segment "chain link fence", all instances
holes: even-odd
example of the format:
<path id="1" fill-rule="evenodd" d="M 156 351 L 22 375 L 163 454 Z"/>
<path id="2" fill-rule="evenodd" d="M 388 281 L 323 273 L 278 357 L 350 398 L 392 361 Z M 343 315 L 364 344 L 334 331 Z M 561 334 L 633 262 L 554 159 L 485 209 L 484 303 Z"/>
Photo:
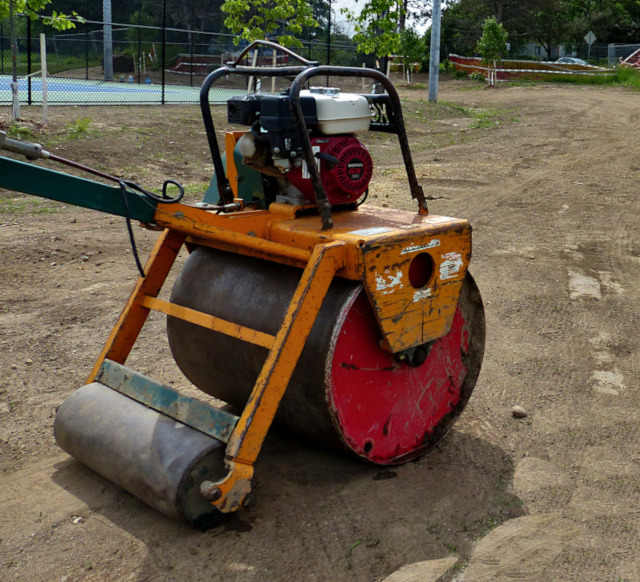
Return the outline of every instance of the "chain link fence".
<path id="1" fill-rule="evenodd" d="M 167 9 L 167 0 L 135 0 L 127 3 L 122 0 L 113 0 L 113 16 L 110 22 L 104 22 L 101 3 L 85 1 L 86 6 L 77 9 L 86 19 L 86 23 L 77 23 L 76 28 L 63 32 L 57 32 L 43 25 L 41 21 L 24 18 L 17 18 L 17 47 L 16 72 L 18 79 L 20 103 L 25 104 L 41 104 L 43 96 L 40 68 L 41 42 L 40 35 L 44 33 L 48 77 L 46 86 L 48 104 L 160 104 L 197 102 L 199 87 L 207 74 L 238 55 L 242 47 L 234 44 L 234 36 L 220 31 L 224 17 L 223 13 L 199 10 L 203 0 L 186 0 L 180 3 L 183 9 L 179 18 Z M 333 35 L 332 39 L 301 38 L 302 47 L 296 50 L 304 57 L 325 64 L 349 66 L 373 65 L 372 58 L 361 55 L 345 35 Z M 9 34 L 9 22 L 0 22 L 0 104 L 10 104 L 13 67 Z M 231 76 L 214 86 L 211 93 L 211 102 L 225 102 L 231 94 L 246 90 L 247 79 Z M 272 65 L 272 53 L 265 51 L 257 56 L 257 64 Z M 262 83 L 255 83 L 265 91 L 280 90 L 269 81 Z"/>
<path id="2" fill-rule="evenodd" d="M 600 66 L 611 67 L 618 64 L 621 58 L 623 60 L 632 54 L 640 48 L 640 44 L 594 43 L 589 47 L 586 43 L 579 46 L 577 52 L 578 57 L 587 60 L 596 61 Z"/>

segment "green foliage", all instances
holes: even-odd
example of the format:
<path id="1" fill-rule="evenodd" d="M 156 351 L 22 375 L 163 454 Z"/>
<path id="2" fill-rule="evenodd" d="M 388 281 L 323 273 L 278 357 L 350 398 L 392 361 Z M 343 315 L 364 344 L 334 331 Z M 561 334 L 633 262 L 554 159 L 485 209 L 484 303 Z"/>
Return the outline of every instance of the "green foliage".
<path id="1" fill-rule="evenodd" d="M 405 67 L 409 66 L 413 63 L 421 63 L 425 55 L 426 49 L 424 41 L 414 29 L 407 29 L 401 33 L 400 40 L 400 54 L 402 57 Z"/>
<path id="2" fill-rule="evenodd" d="M 530 19 L 529 28 L 532 32 L 530 34 L 546 51 L 550 55 L 554 45 L 561 44 L 571 38 L 573 27 L 571 13 L 571 5 L 574 0 L 541 0 L 530 14 Z M 580 36 L 584 36 L 584 31 Z"/>
<path id="3" fill-rule="evenodd" d="M 140 10 L 136 10 L 132 15 L 130 19 L 130 24 L 144 26 L 150 28 L 128 28 L 126 32 L 126 38 L 131 43 L 136 43 L 140 40 L 143 52 L 149 52 L 152 44 L 158 40 L 158 32 L 150 27 L 156 26 L 156 20 L 150 12 L 148 6 L 144 5 Z"/>
<path id="4" fill-rule="evenodd" d="M 619 84 L 624 86 L 635 87 L 640 87 L 640 70 L 635 68 L 627 67 L 619 67 L 616 72 L 615 80 Z"/>
<path id="5" fill-rule="evenodd" d="M 255 40 L 276 37 L 278 42 L 284 46 L 301 46 L 300 42 L 295 36 L 301 35 L 305 27 L 314 28 L 318 26 L 318 22 L 314 19 L 312 6 L 304 0 L 227 0 L 221 7 L 222 11 L 227 14 L 224 24 L 232 32 L 238 36 L 233 40 L 236 45 L 242 40 L 251 42 Z"/>
<path id="6" fill-rule="evenodd" d="M 483 34 L 477 44 L 477 50 L 482 57 L 484 63 L 488 64 L 501 59 L 502 55 L 506 52 L 506 46 L 508 35 L 501 24 L 495 18 L 491 17 L 485 20 L 483 28 Z"/>
<path id="7" fill-rule="evenodd" d="M 498 126 L 500 122 L 494 119 L 494 113 L 487 111 L 479 111 L 474 115 L 475 119 L 469 127 L 471 129 L 489 129 Z"/>
<path id="8" fill-rule="evenodd" d="M 564 77 L 558 78 L 557 76 L 544 79 L 552 82 L 591 85 L 608 85 L 621 86 L 633 88 L 640 88 L 640 71 L 634 68 L 624 67 L 619 67 L 613 75 L 597 75 L 589 76 L 577 75 L 570 77 Z"/>
<path id="9" fill-rule="evenodd" d="M 53 0 L 13 0 L 13 10 L 15 16 L 22 15 L 26 15 L 34 18 L 38 18 L 38 13 L 46 8 Z M 69 14 L 58 12 L 54 10 L 51 14 L 43 19 L 44 23 L 58 30 L 65 30 L 75 28 L 75 23 L 70 19 L 75 19 L 81 22 L 85 20 L 74 11 Z M 9 0 L 0 0 L 0 21 L 9 17 L 10 11 Z"/>
<path id="10" fill-rule="evenodd" d="M 67 124 L 66 129 L 67 134 L 70 139 L 77 139 L 88 134 L 89 127 L 92 121 L 90 117 L 84 117 L 76 120 Z"/>
<path id="11" fill-rule="evenodd" d="M 442 42 L 450 52 L 463 55 L 472 54 L 482 33 L 482 24 L 486 18 L 493 16 L 510 34 L 511 54 L 517 54 L 524 45 L 532 41 L 541 44 L 547 51 L 560 44 L 584 44 L 583 36 L 590 30 L 596 35 L 598 43 L 635 43 L 640 35 L 640 2 L 636 0 L 454 0 L 446 3 L 442 13 Z"/>
<path id="12" fill-rule="evenodd" d="M 8 135 L 19 139 L 28 141 L 34 139 L 34 133 L 31 127 L 21 124 L 17 122 L 13 122 L 8 126 L 7 131 Z"/>
<path id="13" fill-rule="evenodd" d="M 355 33 L 353 37 L 357 44 L 357 49 L 364 54 L 374 54 L 380 57 L 398 54 L 401 47 L 401 35 L 397 32 L 401 18 L 404 13 L 403 5 L 396 0 L 366 0 L 359 15 L 344 7 L 342 11 L 354 25 Z"/>

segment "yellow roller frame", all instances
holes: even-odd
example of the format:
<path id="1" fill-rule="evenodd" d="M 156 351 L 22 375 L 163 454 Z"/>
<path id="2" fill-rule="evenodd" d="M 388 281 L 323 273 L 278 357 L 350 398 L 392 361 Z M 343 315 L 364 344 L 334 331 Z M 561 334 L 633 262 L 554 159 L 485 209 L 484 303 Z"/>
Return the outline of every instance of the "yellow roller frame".
<path id="1" fill-rule="evenodd" d="M 145 276 L 139 279 L 87 382 L 93 382 L 104 361 L 111 360 L 124 365 L 150 311 L 155 310 L 269 349 L 269 353 L 244 409 L 228 441 L 226 452 L 227 474 L 220 482 L 203 482 L 203 494 L 221 512 L 232 512 L 242 507 L 251 491 L 253 467 L 331 282 L 337 276 L 361 282 L 374 309 L 387 349 L 395 354 L 432 341 L 449 331 L 471 254 L 471 228 L 466 220 L 376 208 L 334 212 L 334 229 L 323 231 L 318 217 L 301 215 L 305 208 L 273 203 L 268 210 L 247 210 L 221 215 L 205 209 L 184 204 L 159 204 L 149 227 L 163 230 L 145 267 Z M 275 336 L 160 299 L 158 295 L 183 244 L 201 245 L 295 266 L 301 268 L 301 278 L 279 330 Z M 425 254 L 432 269 L 417 289 L 411 281 L 410 270 L 417 256 Z"/>

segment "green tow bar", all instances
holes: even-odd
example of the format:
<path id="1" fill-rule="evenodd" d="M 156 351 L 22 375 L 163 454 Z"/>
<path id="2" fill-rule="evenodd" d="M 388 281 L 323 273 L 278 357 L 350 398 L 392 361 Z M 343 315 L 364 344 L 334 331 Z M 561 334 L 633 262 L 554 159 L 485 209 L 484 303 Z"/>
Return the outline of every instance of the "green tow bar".
<path id="1" fill-rule="evenodd" d="M 0 155 L 0 187 L 19 192 L 112 214 L 130 218 L 147 224 L 152 223 L 157 203 L 153 200 L 128 188 L 124 192 L 118 187 L 63 173 L 13 159 Z M 0 132 L 0 148 L 18 154 L 26 156 L 28 159 L 49 158 L 49 153 L 45 151 L 37 144 L 30 144 L 7 138 L 5 132 Z M 125 207 L 124 196 L 126 196 L 129 210 Z"/>

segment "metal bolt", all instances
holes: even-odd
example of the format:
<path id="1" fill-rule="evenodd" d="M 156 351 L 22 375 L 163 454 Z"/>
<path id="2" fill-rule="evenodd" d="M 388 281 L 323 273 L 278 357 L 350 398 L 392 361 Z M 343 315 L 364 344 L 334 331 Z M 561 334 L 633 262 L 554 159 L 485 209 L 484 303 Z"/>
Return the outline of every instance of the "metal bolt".
<path id="1" fill-rule="evenodd" d="M 209 481 L 203 481 L 200 486 L 200 491 L 202 495 L 207 501 L 214 502 L 218 500 L 222 496 L 222 492 L 213 482 Z"/>

